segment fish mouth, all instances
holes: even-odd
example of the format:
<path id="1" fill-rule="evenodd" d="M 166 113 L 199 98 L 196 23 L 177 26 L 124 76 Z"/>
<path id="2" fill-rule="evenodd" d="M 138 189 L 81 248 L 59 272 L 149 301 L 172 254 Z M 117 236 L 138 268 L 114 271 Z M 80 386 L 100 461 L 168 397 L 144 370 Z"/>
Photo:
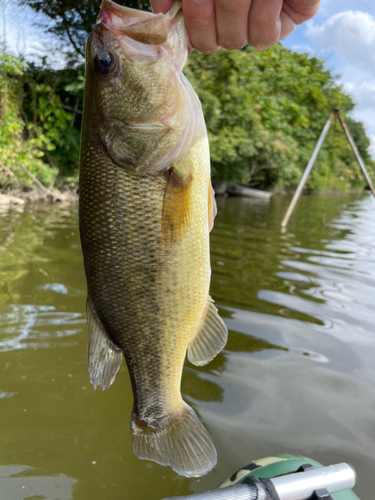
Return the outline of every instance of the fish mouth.
<path id="1" fill-rule="evenodd" d="M 140 22 L 152 19 L 156 15 L 152 13 L 119 5 L 114 2 L 110 0 L 103 0 L 100 7 L 100 10 L 97 21 L 107 25 L 109 28 L 111 25 L 116 26 L 116 25 L 125 27 Z"/>
<path id="2" fill-rule="evenodd" d="M 170 10 L 166 15 L 153 13 L 121 6 L 110 0 L 103 0 L 97 22 L 101 23 L 117 35 L 124 35 L 137 41 L 147 45 L 160 45 L 166 42 L 174 19 L 181 9 L 182 5 L 179 1 L 175 2 Z"/>
<path id="3" fill-rule="evenodd" d="M 164 53 L 169 51 L 168 37 L 174 23 L 165 15 L 130 8 L 119 5 L 111 0 L 104 0 L 101 5 L 100 11 L 93 31 L 91 40 L 97 40 L 99 45 L 106 44 L 105 39 L 110 51 L 110 36 L 112 35 L 117 41 L 126 61 L 131 62 L 141 62 L 147 64 L 152 64 L 158 60 Z"/>

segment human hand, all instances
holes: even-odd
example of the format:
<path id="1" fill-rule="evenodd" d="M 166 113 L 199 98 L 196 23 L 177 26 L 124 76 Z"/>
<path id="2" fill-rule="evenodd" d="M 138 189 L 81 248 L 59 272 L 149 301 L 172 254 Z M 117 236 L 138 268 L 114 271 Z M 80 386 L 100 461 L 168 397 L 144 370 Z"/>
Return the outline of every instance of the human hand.
<path id="1" fill-rule="evenodd" d="M 186 26 L 190 37 L 190 41 L 193 47 L 202 52 L 209 54 L 216 52 L 222 47 L 231 50 L 239 49 L 249 43 L 260 51 L 264 51 L 270 46 L 281 40 L 291 33 L 297 25 L 301 24 L 314 16 L 319 8 L 320 0 L 183 0 L 183 9 Z M 167 13 L 175 0 L 150 0 L 154 13 Z"/>

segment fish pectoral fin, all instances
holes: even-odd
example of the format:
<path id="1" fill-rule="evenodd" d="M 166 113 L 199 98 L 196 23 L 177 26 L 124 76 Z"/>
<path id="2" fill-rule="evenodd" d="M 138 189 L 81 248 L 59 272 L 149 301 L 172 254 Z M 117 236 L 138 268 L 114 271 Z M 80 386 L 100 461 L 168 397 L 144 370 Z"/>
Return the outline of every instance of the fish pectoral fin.
<path id="1" fill-rule="evenodd" d="M 211 296 L 209 297 L 208 306 L 201 328 L 197 335 L 188 348 L 188 358 L 190 362 L 198 366 L 206 365 L 208 363 L 223 349 L 227 341 L 228 333 L 227 327 L 222 319 L 219 315 L 217 309 L 212 302 Z"/>
<path id="2" fill-rule="evenodd" d="M 211 182 L 209 183 L 208 192 L 208 217 L 209 231 L 211 231 L 214 225 L 214 220 L 217 214 L 217 206 L 215 198 L 215 193 L 213 188 Z"/>
<path id="3" fill-rule="evenodd" d="M 141 459 L 154 461 L 165 466 L 169 466 L 180 475 L 188 477 L 199 477 L 205 475 L 216 466 L 217 456 L 215 447 L 208 433 L 199 420 L 193 409 L 183 402 L 180 411 L 159 419 L 153 419 L 149 422 L 142 421 L 134 412 L 131 420 L 132 444 L 135 455 Z"/>
<path id="4" fill-rule="evenodd" d="M 180 240 L 185 233 L 190 223 L 191 199 L 191 193 L 192 173 L 183 177 L 172 168 L 167 173 L 167 182 L 163 202 L 162 225 L 162 235 L 164 240 L 170 244 Z"/>
<path id="5" fill-rule="evenodd" d="M 119 369 L 122 361 L 122 351 L 114 345 L 108 336 L 96 315 L 90 299 L 87 299 L 87 306 L 88 340 L 88 368 L 90 381 L 95 390 L 99 386 L 104 390 L 112 384 Z"/>

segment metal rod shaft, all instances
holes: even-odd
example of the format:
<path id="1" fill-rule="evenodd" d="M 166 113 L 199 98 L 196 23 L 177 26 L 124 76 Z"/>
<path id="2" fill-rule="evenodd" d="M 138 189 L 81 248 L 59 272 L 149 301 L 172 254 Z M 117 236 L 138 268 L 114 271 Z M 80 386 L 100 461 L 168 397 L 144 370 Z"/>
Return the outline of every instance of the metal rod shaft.
<path id="1" fill-rule="evenodd" d="M 360 167 L 372 192 L 375 198 L 375 190 L 372 184 L 372 182 L 364 163 L 361 157 L 354 141 L 343 119 L 339 110 L 335 111 L 338 117 L 345 134 L 351 146 Z"/>
<path id="2" fill-rule="evenodd" d="M 314 151 L 307 166 L 299 184 L 295 192 L 281 225 L 282 229 L 286 227 L 293 212 L 302 193 L 304 187 L 307 181 L 311 171 L 314 164 L 327 134 L 331 125 L 332 121 L 334 117 L 334 111 L 332 111 L 324 127 Z"/>
<path id="3" fill-rule="evenodd" d="M 326 489 L 329 493 L 333 493 L 353 488 L 356 482 L 356 472 L 351 466 L 345 463 L 334 465 L 327 467 L 273 478 L 271 480 L 276 490 L 280 500 L 307 500 L 312 497 L 314 491 L 321 489 Z"/>

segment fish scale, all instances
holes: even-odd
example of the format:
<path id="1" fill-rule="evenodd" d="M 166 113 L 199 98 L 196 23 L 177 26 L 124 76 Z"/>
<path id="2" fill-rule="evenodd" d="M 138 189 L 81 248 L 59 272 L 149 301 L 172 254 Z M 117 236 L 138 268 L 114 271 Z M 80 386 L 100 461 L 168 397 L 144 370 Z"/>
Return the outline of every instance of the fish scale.
<path id="1" fill-rule="evenodd" d="M 101 322 L 113 341 L 124 350 L 127 361 L 134 367 L 132 375 L 139 390 L 142 385 L 142 373 L 154 390 L 164 384 L 165 394 L 161 397 L 166 401 L 172 398 L 175 404 L 176 397 L 162 378 L 160 371 L 164 369 L 168 379 L 176 379 L 172 375 L 181 371 L 187 345 L 193 339 L 201 319 L 194 309 L 201 310 L 201 317 L 206 303 L 209 284 L 207 210 L 204 198 L 197 196 L 194 211 L 202 214 L 200 218 L 195 218 L 189 236 L 173 248 L 163 247 L 161 229 L 165 181 L 151 176 L 140 177 L 132 176 L 103 160 L 99 152 L 87 156 L 81 167 L 80 198 L 81 221 L 85 228 L 82 240 L 85 262 L 90 270 L 88 274 L 88 292 Z M 161 348 L 164 354 L 163 361 L 156 361 Z M 181 335 L 185 336 L 185 343 L 181 345 Z M 142 396 L 138 402 L 142 411 Z M 173 413 L 173 408 L 162 411 Z M 148 407 L 149 403 L 146 399 L 144 406 Z M 196 320 L 192 325 L 191 316 Z M 153 372 L 158 370 L 158 377 Z"/>

